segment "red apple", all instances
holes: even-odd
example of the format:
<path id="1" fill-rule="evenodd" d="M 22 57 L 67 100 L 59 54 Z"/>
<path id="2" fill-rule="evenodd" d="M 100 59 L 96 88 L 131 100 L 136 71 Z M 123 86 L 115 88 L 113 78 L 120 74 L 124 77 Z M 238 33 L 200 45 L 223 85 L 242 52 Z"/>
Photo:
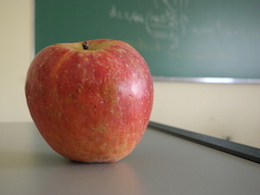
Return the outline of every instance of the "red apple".
<path id="1" fill-rule="evenodd" d="M 152 78 L 148 67 L 143 57 L 130 45 L 122 41 L 106 39 L 98 39 L 74 43 L 66 43 L 56 44 L 46 47 L 37 54 L 33 60 L 28 70 L 25 89 L 27 103 L 33 120 L 42 136 L 46 141 L 56 152 L 65 157 L 74 161 L 83 162 L 113 162 L 118 161 L 127 156 L 137 145 L 141 139 L 147 127 L 151 112 L 153 101 L 153 87 Z"/>

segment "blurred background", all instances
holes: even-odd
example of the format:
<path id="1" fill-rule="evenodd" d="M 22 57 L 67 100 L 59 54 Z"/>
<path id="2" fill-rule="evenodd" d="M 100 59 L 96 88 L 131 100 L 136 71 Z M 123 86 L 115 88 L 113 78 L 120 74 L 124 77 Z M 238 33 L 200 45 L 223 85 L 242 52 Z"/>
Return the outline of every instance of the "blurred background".
<path id="1" fill-rule="evenodd" d="M 260 84 L 213 84 L 182 82 L 178 82 L 154 81 L 155 93 L 154 105 L 151 120 L 157 122 L 200 133 L 260 148 Z M 34 54 L 34 0 L 0 0 L 0 41 L 1 45 L 0 50 L 0 122 L 32 122 L 26 103 L 24 92 L 26 73 Z"/>

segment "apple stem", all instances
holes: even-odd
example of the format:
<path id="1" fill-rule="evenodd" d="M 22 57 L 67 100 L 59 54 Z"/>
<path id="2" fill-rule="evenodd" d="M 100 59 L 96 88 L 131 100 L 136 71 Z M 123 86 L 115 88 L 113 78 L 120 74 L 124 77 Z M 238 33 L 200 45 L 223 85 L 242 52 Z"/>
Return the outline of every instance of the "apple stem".
<path id="1" fill-rule="evenodd" d="M 89 43 L 86 41 L 82 43 L 83 48 L 84 50 L 88 50 L 89 46 Z"/>

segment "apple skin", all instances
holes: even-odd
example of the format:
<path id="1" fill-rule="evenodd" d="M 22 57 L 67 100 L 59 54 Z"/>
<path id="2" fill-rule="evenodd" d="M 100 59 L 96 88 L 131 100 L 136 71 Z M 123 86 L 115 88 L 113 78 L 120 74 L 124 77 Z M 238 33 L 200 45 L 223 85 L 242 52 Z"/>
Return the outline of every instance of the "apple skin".
<path id="1" fill-rule="evenodd" d="M 153 103 L 153 84 L 151 74 L 146 62 L 142 56 L 130 45 L 122 41 L 107 39 L 98 39 L 73 43 L 62 43 L 49 46 L 40 51 L 33 60 L 28 70 L 25 87 L 26 98 L 28 107 L 32 118 L 40 133 L 53 150 L 65 157 L 74 161 L 91 163 L 94 162 L 115 162 L 120 160 L 130 154 L 140 141 L 147 127 L 149 121 Z"/>

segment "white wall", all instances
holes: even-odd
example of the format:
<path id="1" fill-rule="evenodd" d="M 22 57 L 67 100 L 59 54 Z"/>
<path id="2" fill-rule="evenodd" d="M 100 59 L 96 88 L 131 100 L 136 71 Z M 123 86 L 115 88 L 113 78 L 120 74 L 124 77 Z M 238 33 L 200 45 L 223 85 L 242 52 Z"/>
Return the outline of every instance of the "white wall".
<path id="1" fill-rule="evenodd" d="M 260 147 L 260 85 L 222 84 L 210 84 L 188 83 L 156 82 L 154 83 L 155 91 L 155 98 L 153 112 L 151 118 L 154 121 L 189 130 L 221 138 L 230 137 L 232 141 L 238 142 L 253 146 Z"/>
<path id="2" fill-rule="evenodd" d="M 0 118 L 0 122 L 15 121 L 26 121 L 31 120 L 25 103 L 24 86 L 26 72 L 32 58 L 33 32 L 33 13 L 32 9 L 33 5 L 33 0 L 0 0 L 0 48 Z"/>
<path id="3" fill-rule="evenodd" d="M 155 98 L 154 107 L 151 120 L 181 128 L 223 138 L 230 136 L 232 141 L 240 142 L 249 145 L 260 147 L 260 85 L 203 84 L 191 83 L 155 82 Z M 33 49 L 33 0 L 0 0 L 0 30 L 1 34 L 0 39 L 1 46 L 0 49 L 0 57 L 1 61 L 0 66 L 0 122 L 32 121 L 27 108 L 24 93 L 24 84 L 27 69 L 32 59 Z"/>

